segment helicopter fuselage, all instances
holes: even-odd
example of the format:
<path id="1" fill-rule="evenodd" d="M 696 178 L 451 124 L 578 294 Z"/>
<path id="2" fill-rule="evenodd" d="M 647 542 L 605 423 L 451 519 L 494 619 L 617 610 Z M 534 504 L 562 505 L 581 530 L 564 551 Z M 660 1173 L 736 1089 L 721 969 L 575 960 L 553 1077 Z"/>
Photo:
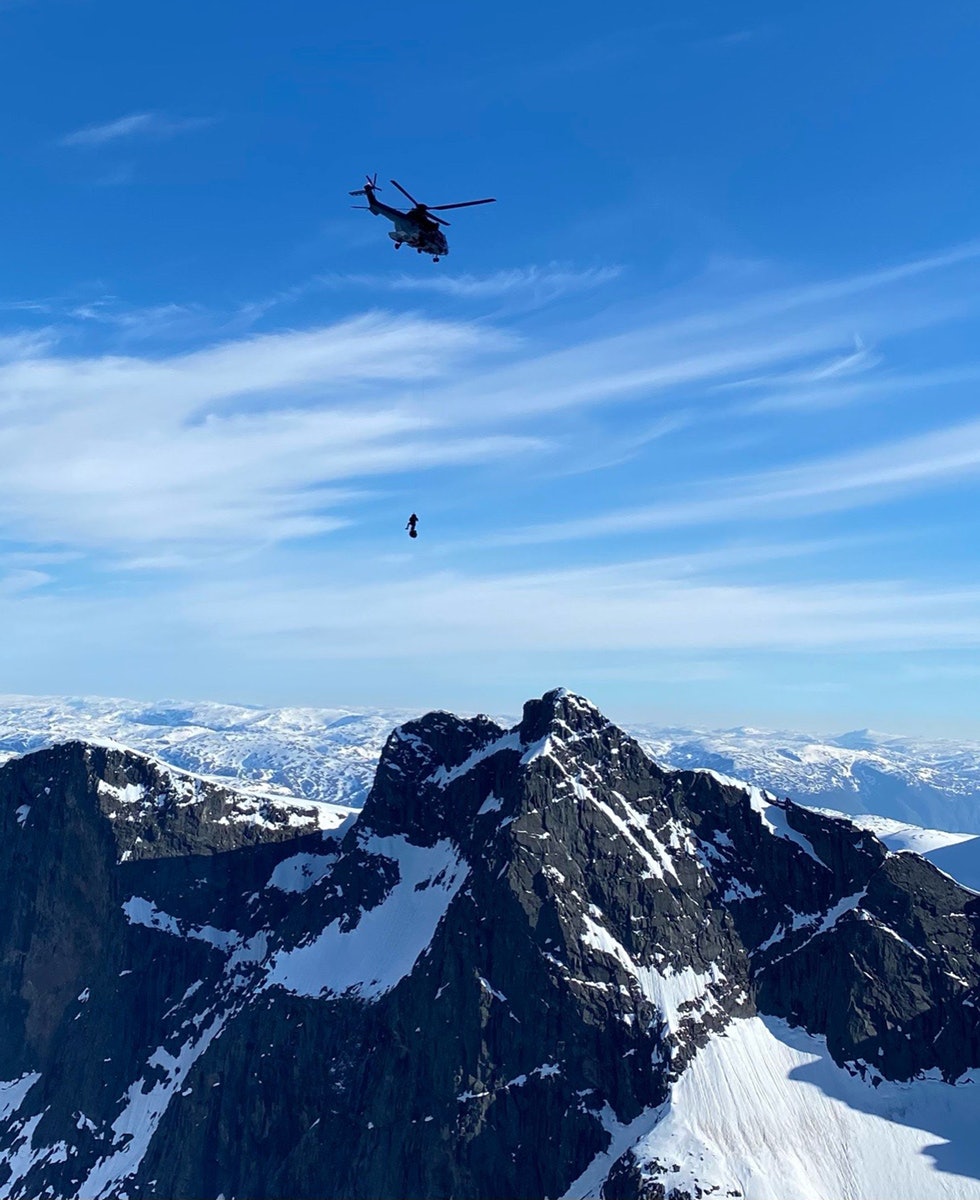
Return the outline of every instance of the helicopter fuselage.
<path id="1" fill-rule="evenodd" d="M 448 241 L 435 222 L 423 215 L 412 212 L 404 212 L 387 205 L 377 199 L 374 187 L 367 183 L 363 190 L 371 214 L 383 216 L 393 224 L 394 228 L 388 235 L 398 248 L 403 244 L 408 244 L 421 253 L 428 253 L 437 259 L 448 254 Z"/>

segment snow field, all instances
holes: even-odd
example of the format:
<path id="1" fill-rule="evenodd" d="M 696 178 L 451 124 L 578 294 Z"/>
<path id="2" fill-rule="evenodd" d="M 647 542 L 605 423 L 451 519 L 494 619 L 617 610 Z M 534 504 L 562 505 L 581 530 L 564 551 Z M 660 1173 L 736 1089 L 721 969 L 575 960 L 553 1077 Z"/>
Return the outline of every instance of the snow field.
<path id="1" fill-rule="evenodd" d="M 399 880 L 380 904 L 363 912 L 354 928 L 344 931 L 338 919 L 308 943 L 274 954 L 269 964 L 265 986 L 278 985 L 295 994 L 310 996 L 353 994 L 369 1000 L 378 998 L 407 976 L 431 941 L 439 922 L 469 873 L 468 865 L 458 857 L 450 841 L 443 840 L 428 848 L 411 845 L 403 836 L 366 839 L 363 849 L 398 862 Z"/>
<path id="2" fill-rule="evenodd" d="M 685 1190 L 717 1188 L 721 1196 L 736 1188 L 746 1200 L 980 1200 L 980 1140 L 976 1135 L 980 1104 L 980 1072 L 970 1072 L 955 1087 L 932 1078 L 905 1084 L 883 1082 L 876 1088 L 833 1063 L 822 1040 L 773 1018 L 737 1019 L 703 1048 L 673 1087 L 668 1103 L 624 1128 L 608 1113 L 605 1122 L 619 1154 L 631 1144 L 639 1161 L 666 1167 L 665 1187 Z M 567 1200 L 597 1197 L 614 1155 L 607 1153 L 599 1156 L 567 1193 Z"/>

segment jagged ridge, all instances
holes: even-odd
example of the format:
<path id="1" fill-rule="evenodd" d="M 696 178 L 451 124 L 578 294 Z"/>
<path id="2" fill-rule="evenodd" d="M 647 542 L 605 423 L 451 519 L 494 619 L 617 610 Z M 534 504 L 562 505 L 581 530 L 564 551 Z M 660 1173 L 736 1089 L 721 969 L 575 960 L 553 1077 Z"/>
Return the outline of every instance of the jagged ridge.
<path id="1" fill-rule="evenodd" d="M 0 930 L 0 953 L 19 966 L 2 995 L 7 1109 L 2 1131 L 7 1194 L 111 1196 L 559 1196 L 629 1133 L 633 1143 L 656 1126 L 672 1089 L 708 1042 L 735 1022 L 764 1011 L 825 1036 L 835 1060 L 869 1079 L 904 1079 L 933 1068 L 952 1080 L 977 1063 L 977 899 L 914 854 L 893 855 L 862 829 L 704 773 L 664 771 L 584 699 L 558 690 L 528 704 L 516 728 L 436 712 L 391 734 L 362 814 L 347 831 L 226 844 L 220 795 L 188 796 L 184 779 L 153 774 L 136 760 L 70 745 L 12 762 L 0 770 L 3 863 L 16 901 Z M 601 1170 L 609 1195 L 656 1194 L 665 1165 L 632 1153 L 630 1139 Z M 120 789 L 141 784 L 137 845 Z M 27 844 L 28 824 L 44 817 L 45 840 Z"/>

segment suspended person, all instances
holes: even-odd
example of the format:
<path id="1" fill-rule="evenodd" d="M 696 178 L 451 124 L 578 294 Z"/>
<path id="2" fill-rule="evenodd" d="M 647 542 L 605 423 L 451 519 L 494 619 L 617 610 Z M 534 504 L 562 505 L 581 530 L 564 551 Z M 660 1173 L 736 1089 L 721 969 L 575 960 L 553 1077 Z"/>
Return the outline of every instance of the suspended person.
<path id="1" fill-rule="evenodd" d="M 406 526 L 407 529 L 411 538 L 415 538 L 418 536 L 416 527 L 419 519 L 415 513 L 412 513 Z"/>

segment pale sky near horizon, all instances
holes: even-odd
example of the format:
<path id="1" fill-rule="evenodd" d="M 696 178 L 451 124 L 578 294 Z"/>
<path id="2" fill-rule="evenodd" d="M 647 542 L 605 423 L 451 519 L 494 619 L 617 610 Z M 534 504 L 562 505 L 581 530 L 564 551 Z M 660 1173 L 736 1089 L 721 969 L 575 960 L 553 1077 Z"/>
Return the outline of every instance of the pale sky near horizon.
<path id="1" fill-rule="evenodd" d="M 458 5 L 237 4 L 24 0 L 0 5 L 4 236 L 0 320 L 0 692 L 516 712 L 524 698 L 565 684 L 621 720 L 833 730 L 857 727 L 975 738 L 980 714 L 980 306 L 979 11 L 973 5 L 712 3 L 584 5 Z M 348 192 L 374 171 L 393 203 L 392 175 L 430 204 L 496 195 L 497 204 L 449 213 L 450 256 L 440 264 L 391 246 L 383 220 L 352 210 Z M 403 531 L 413 509 L 421 517 L 417 542 Z"/>

